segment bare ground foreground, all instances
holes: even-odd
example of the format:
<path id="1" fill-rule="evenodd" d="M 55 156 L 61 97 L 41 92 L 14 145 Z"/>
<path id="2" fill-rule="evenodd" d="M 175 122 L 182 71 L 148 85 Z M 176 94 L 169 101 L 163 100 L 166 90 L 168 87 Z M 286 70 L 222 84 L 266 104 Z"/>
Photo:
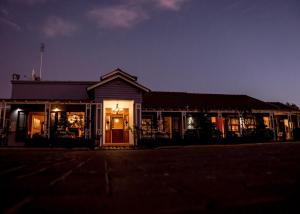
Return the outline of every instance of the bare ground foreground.
<path id="1" fill-rule="evenodd" d="M 130 150 L 98 151 L 58 149 L 0 149 L 0 213 L 131 213 L 255 213 L 300 213 L 300 143 L 274 143 L 270 144 L 236 145 L 232 146 L 190 146 L 183 147 L 146 150 Z"/>

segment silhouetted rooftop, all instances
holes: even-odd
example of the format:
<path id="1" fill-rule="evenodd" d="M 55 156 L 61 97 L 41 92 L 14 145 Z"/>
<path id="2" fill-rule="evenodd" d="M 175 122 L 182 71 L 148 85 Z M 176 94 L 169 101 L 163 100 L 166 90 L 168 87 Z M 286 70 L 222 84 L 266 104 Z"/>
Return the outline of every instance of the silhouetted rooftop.
<path id="1" fill-rule="evenodd" d="M 151 92 L 145 94 L 143 98 L 143 108 L 148 109 L 154 108 L 173 109 L 191 109 L 189 110 L 198 109 L 208 110 L 213 109 L 244 110 L 249 110 L 254 109 L 258 110 L 269 109 L 276 109 L 276 107 L 272 105 L 257 99 L 251 97 L 246 95 L 237 95 L 215 94 L 199 94 L 195 93 L 175 92 Z"/>

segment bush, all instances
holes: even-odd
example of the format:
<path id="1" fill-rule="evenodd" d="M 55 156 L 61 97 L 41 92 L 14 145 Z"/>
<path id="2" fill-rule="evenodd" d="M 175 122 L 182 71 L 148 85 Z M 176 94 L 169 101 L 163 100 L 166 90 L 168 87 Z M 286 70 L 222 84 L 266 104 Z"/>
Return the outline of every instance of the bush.
<path id="1" fill-rule="evenodd" d="M 293 136 L 294 140 L 298 140 L 296 141 L 300 140 L 300 128 L 297 128 L 293 129 Z"/>
<path id="2" fill-rule="evenodd" d="M 199 129 L 194 129 L 186 130 L 185 134 L 184 135 L 184 141 L 187 143 L 197 144 L 202 143 L 215 143 L 220 141 L 221 139 L 221 132 L 217 129 L 205 129 L 197 128 Z"/>
<path id="3" fill-rule="evenodd" d="M 45 138 L 44 136 L 37 134 L 35 134 L 31 137 L 33 138 L 27 138 L 25 141 L 25 146 L 32 147 L 48 147 L 50 143 L 48 138 Z"/>

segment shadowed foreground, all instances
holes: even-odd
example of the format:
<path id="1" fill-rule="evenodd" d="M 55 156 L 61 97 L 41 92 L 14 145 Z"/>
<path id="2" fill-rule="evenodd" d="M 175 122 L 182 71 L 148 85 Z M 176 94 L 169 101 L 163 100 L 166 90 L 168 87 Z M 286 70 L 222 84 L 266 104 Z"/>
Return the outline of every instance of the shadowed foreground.
<path id="1" fill-rule="evenodd" d="M 1 194 L 0 213 L 86 213 L 272 213 L 299 213 L 298 203 L 300 202 L 300 143 L 288 143 L 286 144 L 266 144 L 223 146 L 201 146 L 148 150 L 85 151 L 81 151 L 58 149 L 0 149 L 0 190 Z"/>

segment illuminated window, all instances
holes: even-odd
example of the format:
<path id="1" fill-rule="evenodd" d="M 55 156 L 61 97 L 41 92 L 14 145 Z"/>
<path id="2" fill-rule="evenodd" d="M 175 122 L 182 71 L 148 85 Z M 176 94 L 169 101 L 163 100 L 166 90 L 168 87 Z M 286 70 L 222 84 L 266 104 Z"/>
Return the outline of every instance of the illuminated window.
<path id="1" fill-rule="evenodd" d="M 188 116 L 190 117 L 187 117 L 187 129 L 194 129 L 195 128 L 195 124 L 194 119 L 192 116 Z"/>
<path id="2" fill-rule="evenodd" d="M 152 119 L 150 118 L 143 118 L 142 121 L 142 133 L 144 136 L 151 135 L 152 133 L 152 124 L 153 126 L 152 121 Z"/>
<path id="3" fill-rule="evenodd" d="M 172 136 L 172 117 L 163 117 L 163 129 L 166 135 L 168 135 L 169 138 L 173 137 Z"/>
<path id="4" fill-rule="evenodd" d="M 73 137 L 84 137 L 84 112 L 67 112 L 68 127 L 68 131 L 67 135 L 71 135 Z"/>
<path id="5" fill-rule="evenodd" d="M 255 118 L 246 118 L 242 121 L 244 122 L 244 127 L 247 129 L 255 129 L 256 127 L 256 123 Z"/>
<path id="6" fill-rule="evenodd" d="M 228 127 L 229 131 L 234 132 L 238 132 L 239 130 L 239 119 L 237 118 L 230 118 L 228 122 Z"/>
<path id="7" fill-rule="evenodd" d="M 52 130 L 55 134 L 56 137 L 79 138 L 80 138 L 84 137 L 85 133 L 84 131 L 85 127 L 85 113 L 83 112 L 67 112 L 59 111 L 57 112 L 52 112 L 51 115 L 51 124 Z"/>
<path id="8" fill-rule="evenodd" d="M 289 127 L 289 123 L 288 119 L 284 119 L 284 125 L 287 129 Z"/>
<path id="9" fill-rule="evenodd" d="M 214 124 L 216 124 L 217 120 L 216 117 L 211 117 L 211 122 Z"/>
<path id="10" fill-rule="evenodd" d="M 266 128 L 270 128 L 270 121 L 269 117 L 263 117 L 264 124 Z"/>
<path id="11" fill-rule="evenodd" d="M 113 118 L 112 116 L 112 129 L 123 129 L 124 127 L 123 117 L 118 116 L 114 116 Z"/>
<path id="12" fill-rule="evenodd" d="M 29 115 L 29 135 L 31 138 L 35 136 L 40 136 L 44 134 L 44 125 L 45 119 L 44 112 L 30 112 Z"/>

